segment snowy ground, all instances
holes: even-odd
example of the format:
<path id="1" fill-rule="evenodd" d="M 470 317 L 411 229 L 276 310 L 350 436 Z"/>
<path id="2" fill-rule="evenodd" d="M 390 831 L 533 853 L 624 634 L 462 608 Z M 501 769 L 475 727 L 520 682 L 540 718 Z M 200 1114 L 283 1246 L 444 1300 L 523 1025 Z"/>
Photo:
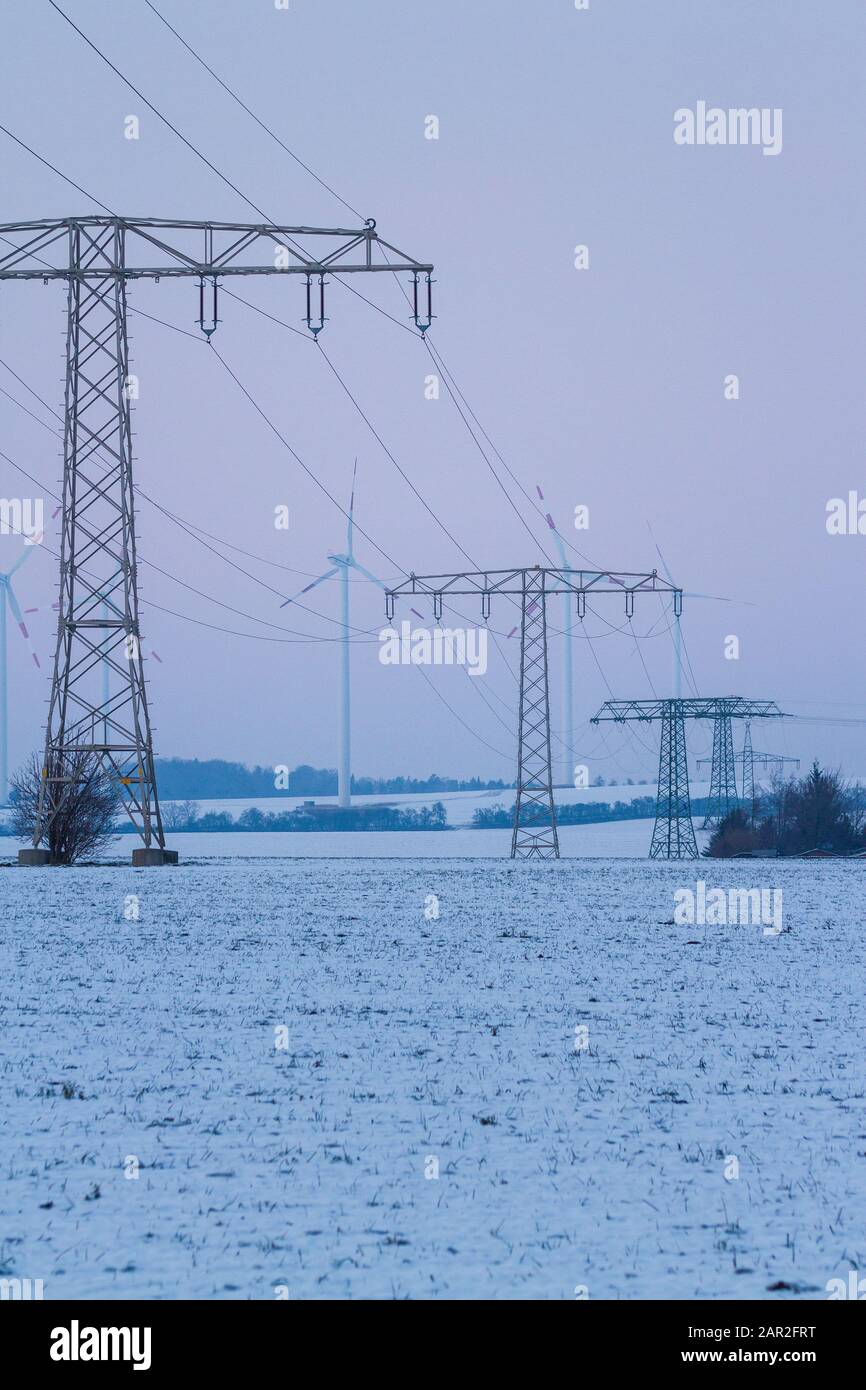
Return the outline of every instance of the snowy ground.
<path id="1" fill-rule="evenodd" d="M 863 865 L 848 863 L 665 864 L 583 859 L 544 864 L 457 860 L 294 859 L 132 869 L 0 870 L 0 1024 L 4 1046 L 0 1084 L 0 1274 L 45 1279 L 45 1297 L 258 1298 L 375 1297 L 572 1299 L 579 1285 L 593 1298 L 826 1298 L 826 1280 L 866 1266 L 866 1124 Z M 712 884 L 783 887 L 785 931 L 775 939 L 756 927 L 673 927 L 673 891 L 700 876 Z M 126 894 L 138 895 L 139 921 L 124 919 Z M 589 1026 L 589 1049 L 575 1052 L 575 1026 Z M 440 917 L 424 918 L 430 893 L 439 897 Z"/>

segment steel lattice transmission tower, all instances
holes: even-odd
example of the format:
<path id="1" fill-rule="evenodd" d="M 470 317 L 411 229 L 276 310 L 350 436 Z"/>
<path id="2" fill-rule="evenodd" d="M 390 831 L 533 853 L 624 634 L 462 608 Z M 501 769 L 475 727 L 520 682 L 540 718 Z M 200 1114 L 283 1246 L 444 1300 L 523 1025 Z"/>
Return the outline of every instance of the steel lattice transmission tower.
<path id="1" fill-rule="evenodd" d="M 754 757 L 751 734 L 751 722 L 746 719 L 744 729 L 744 744 L 742 754 L 742 791 L 750 821 L 754 821 L 755 797 L 754 766 Z"/>
<path id="2" fill-rule="evenodd" d="M 396 599 L 407 596 L 425 596 L 432 599 L 434 621 L 441 620 L 444 599 L 460 596 L 480 596 L 482 619 L 489 619 L 493 595 L 518 597 L 521 605 L 521 642 L 516 793 L 511 858 L 559 858 L 559 847 L 552 784 L 546 608 L 546 599 L 552 595 L 576 595 L 578 619 L 585 617 L 587 595 L 616 593 L 624 597 L 627 618 L 633 615 L 635 593 L 672 593 L 675 615 L 681 614 L 682 592 L 653 571 L 645 574 L 591 571 L 537 567 L 532 568 L 410 577 L 386 593 L 386 613 L 389 623 L 394 618 Z"/>
<path id="3" fill-rule="evenodd" d="M 773 753 L 755 751 L 752 745 L 750 721 L 745 720 L 744 745 L 742 751 L 734 755 L 734 762 L 740 764 L 742 769 L 742 797 L 750 816 L 754 818 L 755 796 L 756 791 L 755 768 L 770 768 L 777 772 L 781 772 L 786 764 L 792 764 L 799 769 L 800 759 Z M 708 763 L 712 764 L 712 759 L 702 758 L 697 760 L 696 766 L 700 768 Z"/>
<path id="4" fill-rule="evenodd" d="M 800 759 L 771 752 L 765 752 L 752 749 L 750 757 L 744 741 L 744 748 L 739 752 L 735 753 L 735 762 L 744 767 L 747 761 L 751 763 L 752 769 L 765 768 L 781 771 L 786 764 L 791 764 L 798 769 L 800 765 Z M 711 763 L 711 758 L 704 757 L 696 760 L 696 766 L 700 768 Z M 743 772 L 743 800 L 747 794 L 746 772 Z"/>
<path id="5" fill-rule="evenodd" d="M 515 811 L 511 853 L 512 858 L 559 858 L 559 846 L 552 786 L 547 636 L 544 570 L 527 572 L 521 602 L 521 643 L 518 730 L 518 764 Z M 549 814 L 549 825 L 538 828 L 537 816 Z"/>
<path id="6" fill-rule="evenodd" d="M 688 719 L 713 720 L 716 727 L 722 715 L 729 723 L 732 718 L 785 718 L 773 701 L 752 701 L 739 697 L 694 697 L 685 699 L 607 701 L 592 721 L 593 725 L 608 720 L 620 723 L 661 721 L 659 776 L 655 821 L 650 852 L 652 858 L 696 858 L 698 854 L 691 813 L 684 720 Z"/>
<path id="7" fill-rule="evenodd" d="M 218 287 L 224 277 L 246 275 L 302 275 L 306 283 L 306 326 L 316 336 L 323 326 L 326 276 L 408 270 L 412 276 L 416 326 L 424 333 L 431 322 L 432 265 L 417 262 L 378 238 L 373 220 L 356 229 L 91 216 L 1 225 L 0 280 L 65 280 L 68 287 L 63 499 L 58 630 L 34 848 L 20 852 L 21 863 L 48 863 L 52 824 L 73 790 L 72 770 L 77 754 L 95 754 L 119 790 L 125 808 L 144 844 L 132 854 L 137 864 L 177 862 L 176 852 L 166 850 L 155 777 L 150 719 L 141 651 L 132 460 L 131 397 L 127 333 L 127 285 L 131 280 L 191 277 L 199 282 L 199 326 L 209 338 L 218 324 Z M 398 259 L 374 264 L 373 251 L 377 242 Z M 108 696 L 99 677 L 108 668 L 114 677 Z M 419 307 L 419 283 L 426 284 L 426 312 Z M 297 240 L 316 241 L 317 253 L 306 250 Z M 65 264 L 54 264 L 58 249 L 65 254 Z"/>
<path id="8" fill-rule="evenodd" d="M 731 716 L 722 704 L 716 713 L 713 726 L 713 744 L 709 798 L 703 824 L 703 828 L 725 817 L 738 803 L 731 722 Z"/>
<path id="9" fill-rule="evenodd" d="M 699 857 L 691 814 L 684 718 L 681 700 L 674 699 L 666 702 L 661 717 L 661 731 L 656 816 L 650 850 L 650 858 L 690 859 Z"/>

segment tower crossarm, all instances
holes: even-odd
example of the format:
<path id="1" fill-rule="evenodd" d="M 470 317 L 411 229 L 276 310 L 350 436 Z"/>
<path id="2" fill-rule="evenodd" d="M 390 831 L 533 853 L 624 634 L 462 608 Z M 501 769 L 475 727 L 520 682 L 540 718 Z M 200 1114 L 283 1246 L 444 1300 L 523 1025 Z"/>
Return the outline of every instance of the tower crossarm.
<path id="1" fill-rule="evenodd" d="M 373 218 L 358 228 L 333 228 L 260 223 L 242 223 L 118 217 L 105 215 L 0 224 L 0 279 L 62 279 L 97 280 L 117 274 L 129 279 L 195 276 L 204 278 L 248 275 L 339 274 L 404 271 L 431 274 L 433 265 L 408 256 L 379 236 Z M 90 244 L 93 254 L 78 256 L 73 262 L 68 250 L 76 235 L 85 249 Z M 113 258 L 112 247 L 122 245 L 125 249 L 122 262 Z M 113 229 L 120 235 L 106 245 L 105 230 Z M 374 261 L 376 244 L 390 255 Z M 62 253 L 67 264 L 54 263 Z"/>
<path id="2" fill-rule="evenodd" d="M 753 751 L 752 756 L 752 761 L 755 767 L 779 766 L 789 763 L 799 767 L 800 759 L 767 752 Z M 697 767 L 711 764 L 711 758 L 703 757 L 696 760 Z M 741 763 L 745 760 L 742 749 L 734 755 L 737 762 Z"/>
<path id="3" fill-rule="evenodd" d="M 649 722 L 662 718 L 667 707 L 672 703 L 678 704 L 683 719 L 752 718 L 787 718 L 774 701 L 747 700 L 741 697 L 693 697 L 676 701 L 661 699 L 607 701 L 590 721 L 594 724 L 609 721 L 622 723 L 631 720 Z"/>
<path id="4" fill-rule="evenodd" d="M 578 597 L 577 612 L 579 618 L 584 617 L 586 598 L 595 594 L 618 594 L 623 595 L 627 617 L 632 615 L 635 593 L 667 593 L 672 594 L 676 616 L 682 611 L 682 591 L 656 572 L 622 572 L 534 566 L 533 567 L 418 576 L 414 573 L 386 591 L 386 611 L 389 619 L 393 617 L 396 599 L 408 596 L 426 596 L 433 600 L 434 611 L 438 617 L 443 599 L 450 597 L 480 596 L 482 603 L 482 617 L 489 616 L 491 597 L 508 595 L 522 598 L 529 584 L 548 596 L 572 594 Z"/>

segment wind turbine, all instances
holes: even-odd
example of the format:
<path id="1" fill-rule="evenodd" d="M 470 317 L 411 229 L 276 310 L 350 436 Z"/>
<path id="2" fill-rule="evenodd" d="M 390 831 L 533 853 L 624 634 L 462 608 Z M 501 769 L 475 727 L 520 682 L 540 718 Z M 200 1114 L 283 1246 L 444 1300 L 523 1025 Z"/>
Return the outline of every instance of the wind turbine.
<path id="1" fill-rule="evenodd" d="M 353 553 L 353 519 L 357 462 L 355 458 L 347 528 L 347 548 L 345 553 L 327 554 L 332 567 L 303 588 L 291 598 L 284 601 L 283 606 L 296 601 L 322 583 L 339 574 L 341 590 L 341 615 L 342 631 L 340 647 L 341 653 L 339 691 L 340 730 L 340 752 L 338 774 L 338 804 L 342 809 L 351 806 L 351 746 L 349 606 L 349 571 L 353 569 L 383 590 L 388 588 L 381 580 L 358 562 Z"/>
<path id="2" fill-rule="evenodd" d="M 30 650 L 35 666 L 41 667 L 35 651 L 12 585 L 12 577 L 21 567 L 32 552 L 32 547 L 26 547 L 8 572 L 0 574 L 0 806 L 8 803 L 8 698 L 7 604 Z"/>

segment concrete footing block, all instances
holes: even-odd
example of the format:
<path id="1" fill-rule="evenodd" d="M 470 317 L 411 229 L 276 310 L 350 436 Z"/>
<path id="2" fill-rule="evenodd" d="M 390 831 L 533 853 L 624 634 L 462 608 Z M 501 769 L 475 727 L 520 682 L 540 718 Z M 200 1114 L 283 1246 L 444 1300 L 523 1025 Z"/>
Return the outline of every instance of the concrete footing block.
<path id="1" fill-rule="evenodd" d="M 48 850 L 41 848 L 31 848 L 20 849 L 18 853 L 18 866 L 44 866 L 49 864 L 51 856 Z"/>
<path id="2" fill-rule="evenodd" d="M 179 857 L 177 851 L 155 847 L 140 847 L 132 851 L 132 867 L 144 867 L 168 865 L 177 865 Z"/>

